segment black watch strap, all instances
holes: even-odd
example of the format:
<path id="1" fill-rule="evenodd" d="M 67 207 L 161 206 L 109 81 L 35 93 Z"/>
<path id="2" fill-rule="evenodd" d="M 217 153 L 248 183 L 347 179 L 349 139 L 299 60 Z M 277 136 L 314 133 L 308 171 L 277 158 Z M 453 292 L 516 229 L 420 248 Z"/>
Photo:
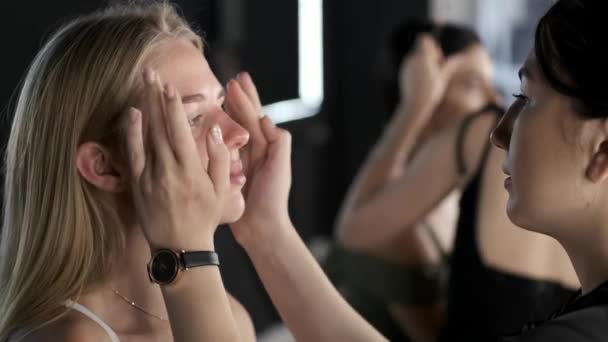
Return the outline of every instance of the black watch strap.
<path id="1" fill-rule="evenodd" d="M 218 254 L 213 251 L 186 251 L 181 253 L 182 265 L 185 269 L 202 266 L 213 265 L 220 265 Z"/>

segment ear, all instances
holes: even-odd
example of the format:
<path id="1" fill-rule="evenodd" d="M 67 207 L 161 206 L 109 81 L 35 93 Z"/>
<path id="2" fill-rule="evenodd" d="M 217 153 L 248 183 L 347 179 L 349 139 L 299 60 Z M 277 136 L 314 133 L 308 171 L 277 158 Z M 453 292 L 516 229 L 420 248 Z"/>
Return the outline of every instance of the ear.
<path id="1" fill-rule="evenodd" d="M 124 191 L 127 183 L 124 177 L 124 173 L 120 172 L 118 167 L 114 163 L 111 155 L 108 150 L 98 143 L 92 142 L 86 142 L 78 146 L 76 154 L 76 166 L 79 173 L 87 182 L 100 189 L 107 192 L 116 193 Z"/>
<path id="2" fill-rule="evenodd" d="M 599 183 L 605 181 L 608 177 L 608 141 L 604 140 L 599 145 L 594 152 L 586 171 L 586 175 L 588 179 L 595 183 Z"/>

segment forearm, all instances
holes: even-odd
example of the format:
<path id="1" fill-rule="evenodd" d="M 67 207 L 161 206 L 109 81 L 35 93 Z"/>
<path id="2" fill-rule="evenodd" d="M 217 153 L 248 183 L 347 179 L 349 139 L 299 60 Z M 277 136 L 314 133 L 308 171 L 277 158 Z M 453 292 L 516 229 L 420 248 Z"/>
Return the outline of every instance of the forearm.
<path id="1" fill-rule="evenodd" d="M 274 236 L 270 245 L 268 241 L 257 243 L 249 243 L 244 246 L 273 302 L 285 323 L 292 332 L 298 341 L 386 341 L 383 337 L 376 331 L 348 305 L 329 281 L 294 229 L 290 225 L 280 230 L 280 236 Z"/>
<path id="2" fill-rule="evenodd" d="M 421 132 L 427 121 L 416 118 L 429 116 L 418 112 L 432 110 L 430 105 L 429 106 L 399 107 L 380 140 L 369 155 L 350 188 L 340 213 L 337 226 L 340 239 L 348 240 L 348 235 L 359 233 L 358 222 L 362 221 L 357 215 L 363 212 L 375 212 L 378 220 L 385 216 L 382 207 L 375 208 L 375 203 L 380 202 L 377 197 L 383 196 L 383 191 L 395 180 L 403 174 L 404 169 L 419 138 Z M 395 227 L 399 229 L 403 227 Z"/>
<path id="3" fill-rule="evenodd" d="M 161 287 L 168 312 L 174 339 L 178 341 L 241 341 L 230 307 L 229 301 L 217 266 L 204 266 L 190 269 L 181 273 L 175 283 Z M 204 249 L 213 250 L 213 244 L 211 243 Z"/>

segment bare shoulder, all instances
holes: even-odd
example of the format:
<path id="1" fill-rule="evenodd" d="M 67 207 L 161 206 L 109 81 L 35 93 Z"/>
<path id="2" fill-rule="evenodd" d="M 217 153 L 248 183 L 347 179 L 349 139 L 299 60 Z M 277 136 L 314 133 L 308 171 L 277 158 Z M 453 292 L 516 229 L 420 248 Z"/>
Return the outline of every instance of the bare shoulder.
<path id="1" fill-rule="evenodd" d="M 229 301 L 232 313 L 235 320 L 243 341 L 256 341 L 255 330 L 251 318 L 249 314 L 242 304 L 235 298 L 230 294 L 228 294 Z"/>
<path id="2" fill-rule="evenodd" d="M 77 312 L 70 312 L 61 318 L 30 333 L 18 341 L 29 342 L 61 342 L 92 341 L 111 342 L 111 339 L 102 327 L 87 317 Z"/>

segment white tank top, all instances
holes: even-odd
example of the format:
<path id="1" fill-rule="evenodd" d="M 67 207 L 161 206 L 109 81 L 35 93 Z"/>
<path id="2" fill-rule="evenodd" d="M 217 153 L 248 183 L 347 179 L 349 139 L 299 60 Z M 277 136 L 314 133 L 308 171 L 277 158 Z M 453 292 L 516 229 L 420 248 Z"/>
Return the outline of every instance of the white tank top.
<path id="1" fill-rule="evenodd" d="M 64 303 L 65 306 L 69 308 L 80 312 L 95 322 L 107 333 L 110 338 L 112 342 L 120 342 L 120 341 L 117 335 L 107 324 L 91 311 L 85 307 L 78 303 L 71 300 L 66 300 Z"/>

